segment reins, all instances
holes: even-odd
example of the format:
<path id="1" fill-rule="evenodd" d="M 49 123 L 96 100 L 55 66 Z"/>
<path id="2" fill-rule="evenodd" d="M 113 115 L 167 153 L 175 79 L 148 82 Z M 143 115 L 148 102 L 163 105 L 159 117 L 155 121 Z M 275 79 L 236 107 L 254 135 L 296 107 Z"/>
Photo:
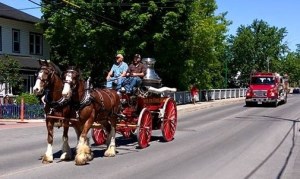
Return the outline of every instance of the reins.
<path id="1" fill-rule="evenodd" d="M 47 76 L 51 75 L 49 76 L 51 77 L 47 77 L 47 79 L 44 79 L 38 76 L 37 79 L 41 80 L 45 85 L 45 102 L 52 108 L 51 111 L 53 111 L 53 109 L 64 106 L 68 104 L 70 100 L 68 100 L 62 97 L 59 100 L 55 101 L 54 101 L 50 95 L 50 91 L 54 93 L 61 92 L 62 92 L 63 89 L 50 90 L 49 82 L 56 76 L 53 75 L 55 75 L 60 79 L 58 72 L 57 72 L 50 67 L 46 66 L 42 66 L 41 69 L 42 70 L 46 71 L 48 72 Z"/>

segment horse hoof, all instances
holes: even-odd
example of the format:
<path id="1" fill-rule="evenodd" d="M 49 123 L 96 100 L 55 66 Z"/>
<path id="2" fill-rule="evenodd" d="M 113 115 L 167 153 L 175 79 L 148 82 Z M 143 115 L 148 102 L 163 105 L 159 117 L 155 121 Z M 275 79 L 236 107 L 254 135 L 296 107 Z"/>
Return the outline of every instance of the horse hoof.
<path id="1" fill-rule="evenodd" d="M 83 157 L 76 157 L 75 160 L 75 165 L 83 165 L 87 164 L 87 158 Z"/>
<path id="2" fill-rule="evenodd" d="M 75 161 L 75 165 L 81 166 L 82 165 L 86 165 L 87 163 L 87 161 Z"/>
<path id="3" fill-rule="evenodd" d="M 105 150 L 104 156 L 107 157 L 114 157 L 116 154 L 116 149 L 114 145 L 111 146 L 110 145 L 106 151 Z"/>
<path id="4" fill-rule="evenodd" d="M 108 157 L 115 157 L 115 154 L 106 154 L 103 156 Z"/>
<path id="5" fill-rule="evenodd" d="M 44 164 L 48 164 L 53 162 L 53 157 L 48 156 L 44 155 L 42 159 L 42 163 Z"/>
<path id="6" fill-rule="evenodd" d="M 114 153 L 116 152 L 106 151 L 105 150 L 104 156 L 107 157 L 115 157 L 116 154 Z"/>
<path id="7" fill-rule="evenodd" d="M 61 161 L 70 161 L 72 159 L 71 154 L 63 153 L 60 158 Z"/>
<path id="8" fill-rule="evenodd" d="M 87 160 L 89 161 L 93 160 L 93 153 L 89 153 L 91 154 L 87 154 Z"/>

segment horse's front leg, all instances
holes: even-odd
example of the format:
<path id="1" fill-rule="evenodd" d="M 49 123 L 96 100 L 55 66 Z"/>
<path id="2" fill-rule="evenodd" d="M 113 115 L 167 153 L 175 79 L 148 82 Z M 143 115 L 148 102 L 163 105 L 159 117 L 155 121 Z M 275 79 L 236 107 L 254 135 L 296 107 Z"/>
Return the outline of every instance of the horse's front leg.
<path id="1" fill-rule="evenodd" d="M 46 125 L 48 133 L 47 140 L 47 149 L 45 153 L 42 158 L 42 163 L 46 164 L 54 162 L 53 161 L 53 133 L 54 135 L 53 128 L 54 124 L 53 120 L 51 120 L 47 118 L 46 119 Z"/>
<path id="2" fill-rule="evenodd" d="M 63 144 L 62 145 L 62 153 L 60 157 L 60 160 L 67 161 L 72 159 L 72 153 L 71 149 L 69 145 L 68 138 L 69 125 L 69 121 L 68 120 L 64 120 L 64 127 L 62 139 Z"/>
<path id="3" fill-rule="evenodd" d="M 89 145 L 89 139 L 87 136 L 88 132 L 91 127 L 91 123 L 90 122 L 86 122 L 82 131 L 81 135 L 80 135 L 77 147 L 77 152 L 75 158 L 75 164 L 78 165 L 85 165 L 87 162 L 92 160 L 93 158 L 93 154 Z"/>
<path id="4" fill-rule="evenodd" d="M 112 123 L 111 121 L 111 125 L 109 135 L 107 139 L 107 149 L 104 154 L 105 157 L 114 157 L 116 154 L 116 146 L 115 142 L 116 130 L 116 125 L 113 125 L 115 122 Z"/>

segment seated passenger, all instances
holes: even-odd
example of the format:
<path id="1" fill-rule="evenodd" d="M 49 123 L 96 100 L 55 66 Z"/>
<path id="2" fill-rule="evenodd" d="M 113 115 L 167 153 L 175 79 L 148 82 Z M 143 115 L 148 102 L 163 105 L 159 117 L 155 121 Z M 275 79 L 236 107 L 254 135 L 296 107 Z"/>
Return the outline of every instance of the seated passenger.
<path id="1" fill-rule="evenodd" d="M 119 53 L 116 57 L 116 63 L 114 64 L 113 65 L 106 78 L 107 82 L 106 87 L 111 89 L 114 82 L 117 85 L 116 90 L 119 91 L 124 80 L 126 75 L 126 71 L 128 70 L 128 66 L 127 63 L 123 62 L 124 56 L 120 54 Z"/>
<path id="2" fill-rule="evenodd" d="M 142 83 L 142 78 L 145 76 L 147 68 L 146 67 L 142 62 L 141 64 L 141 57 L 139 54 L 135 54 L 135 55 L 131 64 L 130 64 L 126 74 L 127 78 L 128 77 L 124 84 L 124 85 L 126 92 L 126 93 L 131 94 L 133 93 L 133 88 L 136 87 Z"/>

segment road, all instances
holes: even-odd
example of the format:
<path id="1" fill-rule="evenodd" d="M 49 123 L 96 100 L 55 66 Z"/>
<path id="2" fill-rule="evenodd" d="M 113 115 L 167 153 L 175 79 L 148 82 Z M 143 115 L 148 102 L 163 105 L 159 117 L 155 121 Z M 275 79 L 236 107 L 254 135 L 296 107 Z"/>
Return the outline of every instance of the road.
<path id="1" fill-rule="evenodd" d="M 145 149 L 137 149 L 137 144 L 135 140 L 125 140 L 119 137 L 117 141 L 117 156 L 113 158 L 103 158 L 104 146 L 92 146 L 95 158 L 84 166 L 75 166 L 74 161 L 66 162 L 59 162 L 62 129 L 55 129 L 54 164 L 42 164 L 40 158 L 46 150 L 46 129 L 44 124 L 21 124 L 25 127 L 4 127 L 0 125 L 0 136 L 1 140 L 0 155 L 0 178 L 20 178 L 24 179 L 31 178 L 95 178 L 124 179 L 141 178 L 145 179 L 162 178 L 167 179 L 171 178 L 198 179 L 240 179 L 245 178 L 262 179 L 299 178 L 300 174 L 300 148 L 299 129 L 298 124 L 300 113 L 300 95 L 290 94 L 287 104 L 281 105 L 276 108 L 270 107 L 245 107 L 242 100 L 230 103 L 198 109 L 181 110 L 178 114 L 178 124 L 175 139 L 167 143 L 160 142 L 161 133 L 156 130 L 149 147 Z M 75 131 L 70 129 L 70 140 L 72 148 L 76 146 Z"/>

